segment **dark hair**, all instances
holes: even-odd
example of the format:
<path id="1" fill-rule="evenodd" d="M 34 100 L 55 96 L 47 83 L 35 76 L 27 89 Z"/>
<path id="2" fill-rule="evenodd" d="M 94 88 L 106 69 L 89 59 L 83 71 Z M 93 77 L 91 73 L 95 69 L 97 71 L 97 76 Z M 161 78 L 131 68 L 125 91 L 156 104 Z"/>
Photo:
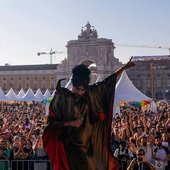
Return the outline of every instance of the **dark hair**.
<path id="1" fill-rule="evenodd" d="M 143 154 L 145 154 L 145 150 L 141 148 L 137 150 L 138 154 L 139 152 L 143 152 Z"/>
<path id="2" fill-rule="evenodd" d="M 161 139 L 161 135 L 160 134 L 156 134 L 158 135 L 155 135 L 155 139 Z"/>
<path id="3" fill-rule="evenodd" d="M 167 133 L 170 133 L 170 127 L 167 128 Z"/>
<path id="4" fill-rule="evenodd" d="M 83 64 L 79 64 L 81 65 L 76 65 L 72 70 L 72 75 L 73 73 L 72 78 L 72 82 L 73 86 L 78 87 L 76 86 L 81 86 L 81 85 L 85 87 L 86 89 L 90 81 L 90 76 L 91 72 L 90 69 L 89 69 Z"/>

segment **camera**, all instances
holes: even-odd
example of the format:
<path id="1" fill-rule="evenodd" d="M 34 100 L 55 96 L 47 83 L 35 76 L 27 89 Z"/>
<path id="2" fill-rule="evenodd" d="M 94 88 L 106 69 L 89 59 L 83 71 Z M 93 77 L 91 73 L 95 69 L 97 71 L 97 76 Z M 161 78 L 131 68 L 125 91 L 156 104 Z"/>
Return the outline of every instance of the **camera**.
<path id="1" fill-rule="evenodd" d="M 125 162 L 130 158 L 126 155 L 118 155 L 118 160 L 119 158 L 121 162 Z"/>
<path id="2" fill-rule="evenodd" d="M 143 161 L 143 159 L 144 158 L 140 157 L 138 158 L 137 159 L 138 163 L 139 162 Z"/>

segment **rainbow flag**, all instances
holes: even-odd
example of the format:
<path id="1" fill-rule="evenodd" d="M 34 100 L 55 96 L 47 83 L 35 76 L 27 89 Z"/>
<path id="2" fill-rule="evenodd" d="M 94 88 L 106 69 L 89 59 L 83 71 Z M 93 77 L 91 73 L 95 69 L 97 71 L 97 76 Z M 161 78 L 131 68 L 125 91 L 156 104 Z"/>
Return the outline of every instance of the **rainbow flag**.
<path id="1" fill-rule="evenodd" d="M 142 101 L 132 101 L 128 103 L 128 104 L 138 108 L 140 108 L 146 105 L 150 104 L 150 101 L 144 100 Z"/>

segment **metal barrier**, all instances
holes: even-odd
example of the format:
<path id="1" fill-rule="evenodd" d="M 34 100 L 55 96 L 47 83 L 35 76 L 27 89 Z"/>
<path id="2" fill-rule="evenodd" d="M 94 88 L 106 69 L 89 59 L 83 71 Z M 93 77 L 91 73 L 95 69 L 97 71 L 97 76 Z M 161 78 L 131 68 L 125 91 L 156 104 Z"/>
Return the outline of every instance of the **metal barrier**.
<path id="1" fill-rule="evenodd" d="M 10 170 L 10 162 L 7 160 L 0 160 L 0 170 Z"/>
<path id="2" fill-rule="evenodd" d="M 50 164 L 49 160 L 15 160 L 11 161 L 11 166 L 9 170 L 52 170 L 52 168 Z"/>

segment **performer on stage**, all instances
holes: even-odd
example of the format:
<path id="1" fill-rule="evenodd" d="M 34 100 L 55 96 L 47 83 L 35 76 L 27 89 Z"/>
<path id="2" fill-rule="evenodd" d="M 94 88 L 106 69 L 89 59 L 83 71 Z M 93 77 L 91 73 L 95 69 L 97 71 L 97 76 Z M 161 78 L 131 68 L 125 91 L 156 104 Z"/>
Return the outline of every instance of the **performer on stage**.
<path id="1" fill-rule="evenodd" d="M 130 58 L 129 62 L 119 69 L 114 73 L 102 81 L 93 85 L 89 85 L 90 79 L 90 70 L 86 66 L 82 64 L 75 66 L 72 70 L 72 84 L 73 86 L 72 91 L 69 90 L 60 86 L 60 82 L 63 80 L 59 80 L 56 88 L 56 92 L 50 104 L 49 112 L 48 123 L 44 131 L 43 136 L 44 147 L 49 157 L 51 163 L 54 170 L 118 170 L 118 163 L 116 159 L 112 156 L 111 149 L 111 131 L 112 115 L 115 89 L 116 81 L 117 76 L 124 70 L 134 65 Z"/>

